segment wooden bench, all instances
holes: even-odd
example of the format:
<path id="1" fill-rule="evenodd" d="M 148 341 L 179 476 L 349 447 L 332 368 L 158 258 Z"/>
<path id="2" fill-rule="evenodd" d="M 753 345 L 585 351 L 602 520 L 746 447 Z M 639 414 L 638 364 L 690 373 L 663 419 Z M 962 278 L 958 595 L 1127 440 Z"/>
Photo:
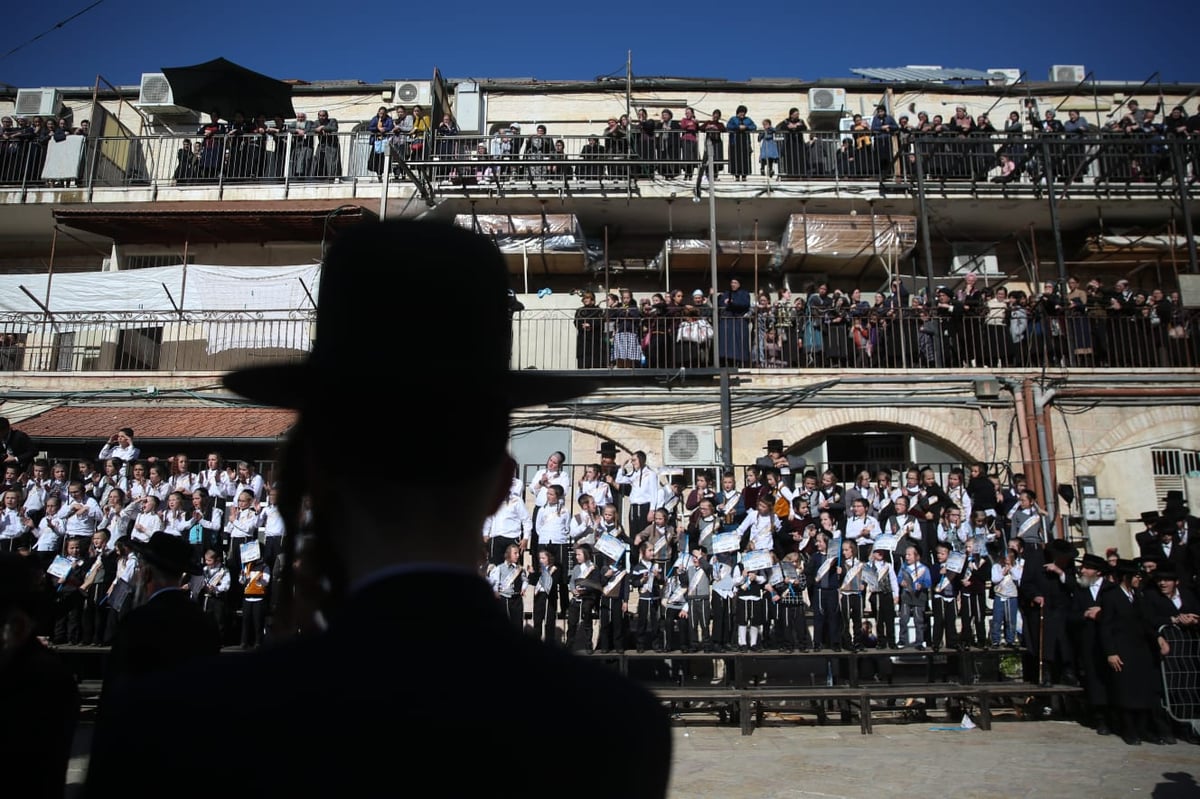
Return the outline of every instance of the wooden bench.
<path id="1" fill-rule="evenodd" d="M 819 703 L 840 700 L 858 708 L 861 735 L 873 733 L 873 701 L 918 697 L 951 698 L 974 702 L 979 708 L 978 728 L 985 731 L 991 729 L 991 706 L 994 699 L 1005 697 L 1061 696 L 1081 694 L 1083 689 L 1077 686 L 1056 685 L 1047 687 L 1015 682 L 966 684 L 934 683 L 895 685 L 878 683 L 860 686 L 809 686 L 737 687 L 699 685 L 695 686 L 662 686 L 651 689 L 660 700 L 676 703 L 692 701 L 698 702 L 727 703 L 737 708 L 742 735 L 750 735 L 756 725 L 761 726 L 767 702 L 804 702 Z"/>

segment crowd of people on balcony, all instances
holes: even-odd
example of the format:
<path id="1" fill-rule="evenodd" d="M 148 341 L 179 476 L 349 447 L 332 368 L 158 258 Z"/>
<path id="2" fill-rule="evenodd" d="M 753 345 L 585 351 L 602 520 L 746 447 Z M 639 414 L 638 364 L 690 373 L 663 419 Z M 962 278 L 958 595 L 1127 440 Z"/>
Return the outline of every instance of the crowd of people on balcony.
<path id="1" fill-rule="evenodd" d="M 594 292 L 584 291 L 574 317 L 576 366 L 581 369 L 733 366 L 771 368 L 810 368 L 1109 367 L 1121 368 L 1190 366 L 1198 363 L 1192 319 L 1182 305 L 1179 291 L 1134 291 L 1126 278 L 1105 287 L 1098 278 L 1082 283 L 1072 275 L 1063 287 L 1049 280 L 1035 293 L 983 286 L 972 271 L 957 289 L 939 285 L 930 297 L 911 293 L 900 278 L 869 302 L 858 289 L 844 291 L 819 282 L 794 295 L 789 289 L 753 295 L 733 276 L 725 292 L 677 289 L 636 300 L 627 288 L 608 295 L 601 307 Z M 714 301 L 718 311 L 716 331 L 711 322 Z"/>
<path id="2" fill-rule="evenodd" d="M 813 131 L 796 106 L 781 121 L 756 123 L 747 105 L 739 105 L 728 119 L 720 108 L 705 113 L 688 106 L 679 114 L 667 107 L 655 114 L 643 107 L 611 118 L 592 136 L 555 136 L 544 123 L 524 133 L 519 122 L 499 125 L 487 135 L 463 134 L 449 112 L 435 124 L 423 106 L 380 106 L 372 119 L 344 128 L 323 109 L 313 121 L 302 111 L 294 121 L 236 112 L 226 121 L 215 114 L 178 148 L 172 179 L 181 184 L 227 180 L 337 179 L 364 171 L 382 181 L 385 161 L 398 179 L 408 164 L 438 161 L 425 169 L 431 180 L 464 184 L 525 180 L 693 179 L 712 144 L 714 179 L 725 173 L 741 182 L 756 174 L 769 179 L 858 179 L 916 181 L 921 176 L 932 181 L 961 180 L 1006 184 L 1023 181 L 1039 186 L 1048 178 L 1071 183 L 1090 175 L 1109 182 L 1162 182 L 1177 178 L 1177 168 L 1184 169 L 1184 179 L 1194 183 L 1200 168 L 1200 108 L 1191 116 L 1181 104 L 1170 109 L 1146 109 L 1131 99 L 1102 124 L 1090 122 L 1072 107 L 1060 121 L 1057 108 L 1041 110 L 1032 98 L 997 125 L 987 112 L 972 115 L 962 104 L 951 115 L 931 114 L 912 105 L 902 114 L 879 105 L 871 115 L 852 114 L 844 131 Z M 86 122 L 72 130 L 63 120 L 5 117 L 0 132 L 0 182 L 39 181 L 48 139 L 88 133 Z M 346 167 L 342 138 L 348 133 L 362 139 L 365 155 L 350 151 L 353 170 Z M 1178 166 L 1169 144 L 1184 142 Z"/>
<path id="3" fill-rule="evenodd" d="M 65 117 L 45 116 L 26 117 L 7 115 L 0 117 L 0 184 L 16 184 L 40 181 L 51 141 L 62 142 L 69 136 L 80 136 L 87 138 L 90 133 L 90 121 L 84 120 L 74 127 Z"/>

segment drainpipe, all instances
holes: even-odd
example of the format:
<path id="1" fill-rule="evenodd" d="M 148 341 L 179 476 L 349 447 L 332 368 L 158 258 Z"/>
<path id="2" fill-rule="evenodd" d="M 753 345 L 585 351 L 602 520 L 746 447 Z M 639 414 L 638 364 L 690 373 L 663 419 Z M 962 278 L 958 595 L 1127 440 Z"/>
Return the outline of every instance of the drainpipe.
<path id="1" fill-rule="evenodd" d="M 1044 390 L 1035 386 L 1032 390 L 1033 402 L 1033 414 L 1036 430 L 1037 444 L 1041 456 L 1039 460 L 1044 496 L 1043 507 L 1052 537 L 1057 538 L 1065 537 L 1065 533 L 1060 528 L 1060 516 L 1056 511 L 1056 469 L 1053 452 L 1049 444 L 1048 415 L 1047 410 L 1056 393 L 1053 388 Z"/>
<path id="2" fill-rule="evenodd" d="M 1028 480 L 1034 460 L 1029 429 L 1029 421 L 1025 391 L 1028 385 L 1028 379 L 1006 381 L 1013 394 L 1014 412 L 1017 424 L 1022 471 L 1027 475 Z"/>

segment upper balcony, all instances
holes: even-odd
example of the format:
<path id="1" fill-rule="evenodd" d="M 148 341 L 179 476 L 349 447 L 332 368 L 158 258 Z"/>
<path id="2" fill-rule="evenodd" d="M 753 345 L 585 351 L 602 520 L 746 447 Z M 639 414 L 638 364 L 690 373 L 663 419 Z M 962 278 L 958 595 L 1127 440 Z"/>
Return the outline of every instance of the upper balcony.
<path id="1" fill-rule="evenodd" d="M 706 322 L 712 311 L 705 309 L 704 323 L 685 326 L 692 312 L 640 315 L 636 308 L 589 309 L 580 312 L 524 310 L 513 315 L 512 368 L 588 372 L 655 381 L 677 375 L 682 368 L 693 374 L 715 374 L 715 367 L 767 370 L 781 374 L 820 371 L 835 373 L 886 371 L 917 374 L 931 371 L 1000 374 L 1032 370 L 1065 375 L 1077 370 L 1176 371 L 1200 367 L 1200 315 L 1159 304 L 1106 313 L 1101 303 L 1070 313 L 1049 302 L 1020 303 L 1021 311 L 996 305 L 978 315 L 961 316 L 933 308 L 896 308 L 884 299 L 873 308 L 850 305 L 838 296 L 828 307 L 812 310 L 782 302 L 747 315 L 719 317 L 715 328 Z M 213 375 L 244 366 L 300 360 L 311 347 L 316 313 L 309 309 L 234 311 L 104 311 L 53 313 L 0 312 L 0 370 L 23 373 L 43 386 L 47 379 L 123 375 L 193 375 L 207 384 Z M 454 346 L 454 342 L 433 340 L 427 346 Z"/>
<path id="2" fill-rule="evenodd" d="M 504 129 L 490 136 L 391 136 L 379 139 L 364 131 L 317 136 L 272 127 L 269 132 L 205 136 L 66 137 L 64 141 L 9 140 L 0 152 L 0 199 L 6 203 L 46 203 L 307 198 L 317 196 L 372 198 L 414 192 L 429 204 L 450 197 L 677 196 L 708 194 L 704 157 L 712 144 L 717 196 L 800 198 L 824 195 L 1041 198 L 1052 186 L 1058 197 L 1174 198 L 1195 195 L 1200 146 L 1190 137 L 1109 133 L 1083 135 L 874 133 L 867 131 L 785 133 L 778 130 L 747 132 L 620 131 L 607 136 L 542 136 Z"/>

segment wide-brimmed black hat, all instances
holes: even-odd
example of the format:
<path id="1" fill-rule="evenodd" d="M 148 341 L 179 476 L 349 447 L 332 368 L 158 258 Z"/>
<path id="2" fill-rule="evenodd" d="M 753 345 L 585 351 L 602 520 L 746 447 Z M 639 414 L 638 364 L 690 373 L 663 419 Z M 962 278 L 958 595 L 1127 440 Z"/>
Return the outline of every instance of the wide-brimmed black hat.
<path id="1" fill-rule="evenodd" d="M 1130 575 L 1137 575 L 1140 571 L 1140 566 L 1135 560 L 1125 559 L 1118 559 L 1112 568 L 1114 573 L 1119 576 Z"/>
<path id="2" fill-rule="evenodd" d="M 784 448 L 784 444 L 782 439 L 769 439 L 764 449 L 769 452 L 776 451 L 783 452 Z"/>
<path id="3" fill-rule="evenodd" d="M 1143 523 L 1148 526 L 1152 526 L 1156 524 L 1160 517 L 1160 513 L 1157 511 L 1147 511 L 1140 514 L 1140 518 Z"/>
<path id="4" fill-rule="evenodd" d="M 1055 557 L 1074 557 L 1077 549 L 1076 545 L 1064 539 L 1056 539 L 1051 540 L 1046 546 L 1047 553 Z"/>
<path id="5" fill-rule="evenodd" d="M 174 574 L 200 574 L 201 570 L 193 557 L 192 547 L 181 537 L 160 531 L 154 533 L 147 542 L 134 540 L 131 545 L 143 562 L 147 562 L 167 572 Z"/>
<path id="6" fill-rule="evenodd" d="M 267 405 L 299 409 L 337 407 L 365 380 L 376 380 L 390 362 L 398 374 L 422 378 L 415 391 L 431 393 L 430 407 L 454 395 L 469 396 L 472 404 L 514 408 L 559 401 L 587 394 L 597 386 L 592 379 L 509 370 L 511 318 L 508 307 L 508 271 L 499 250 L 488 238 L 448 223 L 396 219 L 358 224 L 339 235 L 324 261 L 320 282 L 314 342 L 310 354 L 299 364 L 263 366 L 236 370 L 225 375 L 224 384 L 235 393 Z M 443 303 L 413 282 L 417 270 L 469 289 Z M 457 355 L 444 339 L 450 317 L 465 339 Z"/>
<path id="7" fill-rule="evenodd" d="M 1087 553 L 1082 556 L 1079 566 L 1082 568 L 1090 568 L 1104 574 L 1111 572 L 1111 566 L 1105 558 L 1091 553 Z"/>
<path id="8" fill-rule="evenodd" d="M 600 443 L 600 449 L 596 452 L 603 457 L 605 456 L 615 458 L 617 454 L 617 447 L 615 443 L 606 441 Z"/>

